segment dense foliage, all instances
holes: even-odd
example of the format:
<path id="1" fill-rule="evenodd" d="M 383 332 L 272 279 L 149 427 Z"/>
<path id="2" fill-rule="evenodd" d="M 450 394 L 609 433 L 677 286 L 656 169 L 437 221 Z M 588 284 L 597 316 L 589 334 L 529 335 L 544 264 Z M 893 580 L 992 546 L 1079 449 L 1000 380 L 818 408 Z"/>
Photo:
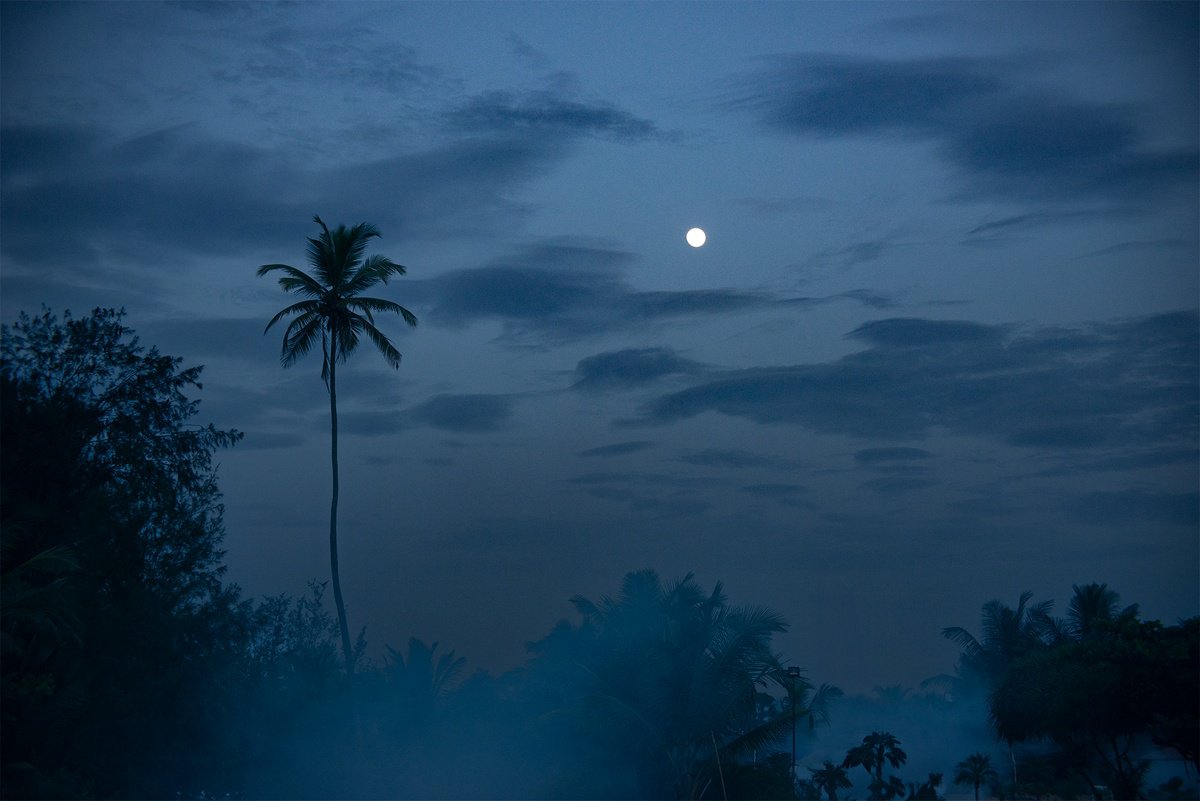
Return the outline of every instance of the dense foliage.
<path id="1" fill-rule="evenodd" d="M 828 687 L 811 699 L 811 685 L 803 679 L 793 679 L 770 649 L 771 637 L 787 628 L 781 616 L 767 609 L 730 606 L 720 584 L 707 593 L 689 576 L 668 586 L 651 570 L 626 575 L 620 596 L 595 602 L 580 597 L 573 600 L 583 619 L 579 626 L 564 624 L 534 647 L 537 669 L 564 677 L 565 701 L 584 730 L 635 770 L 637 796 L 660 798 L 701 798 L 711 786 L 729 794 L 723 767 L 754 751 L 781 745 L 793 724 L 791 697 L 796 697 L 799 718 L 820 714 L 823 703 L 840 692 Z M 765 709 L 759 704 L 759 687 L 773 686 L 789 698 L 781 707 Z"/>
<path id="2" fill-rule="evenodd" d="M 1036 742 L 1050 744 L 1054 751 L 1033 761 L 1034 775 L 1022 778 L 1013 757 L 1013 790 L 1071 792 L 1079 780 L 1093 796 L 1111 792 L 1117 798 L 1144 798 L 1146 778 L 1154 752 L 1172 753 L 1200 768 L 1200 617 L 1171 626 L 1140 620 L 1137 605 L 1119 609 L 1119 595 L 1104 584 L 1075 585 L 1066 620 L 1052 617 L 1053 602 L 1027 606 L 1032 595 L 1025 593 L 1014 610 L 995 600 L 983 606 L 981 640 L 960 627 L 945 629 L 944 635 L 963 646 L 962 673 L 986 684 L 991 722 L 998 737 L 1010 744 Z"/>
<path id="3" fill-rule="evenodd" d="M 221 507 L 211 461 L 213 449 L 236 442 L 240 434 L 189 424 L 198 407 L 184 392 L 199 385 L 200 368 L 180 369 L 179 360 L 141 349 L 116 312 L 98 310 L 86 318 L 24 317 L 2 331 L 0 491 L 3 495 L 3 793 L 11 797 L 92 793 L 108 796 L 173 795 L 172 781 L 208 769 L 197 765 L 196 741 L 214 738 L 242 624 L 234 609 L 237 594 L 221 585 Z"/>

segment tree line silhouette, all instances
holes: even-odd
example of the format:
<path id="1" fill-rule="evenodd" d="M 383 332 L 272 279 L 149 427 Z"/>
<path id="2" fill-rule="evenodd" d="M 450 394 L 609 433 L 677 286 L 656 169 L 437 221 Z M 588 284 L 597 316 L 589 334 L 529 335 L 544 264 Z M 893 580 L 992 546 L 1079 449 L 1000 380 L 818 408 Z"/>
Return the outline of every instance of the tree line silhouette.
<path id="1" fill-rule="evenodd" d="M 201 370 L 141 345 L 118 311 L 99 309 L 79 319 L 45 310 L 0 328 L 0 534 L 0 668 L 2 672 L 0 794 L 7 798 L 173 798 L 177 797 L 346 798 L 830 798 L 857 785 L 874 798 L 938 799 L 943 773 L 907 784 L 894 774 L 908 759 L 894 733 L 872 730 L 841 761 L 796 767 L 787 751 L 793 731 L 810 742 L 836 713 L 842 690 L 797 676 L 771 646 L 787 622 L 773 609 L 731 604 L 721 583 L 707 590 L 690 575 L 668 582 L 651 569 L 628 573 L 614 596 L 571 599 L 578 621 L 564 621 L 529 647 L 525 665 L 499 676 L 467 671 L 466 658 L 415 638 L 373 660 L 363 632 L 352 642 L 337 566 L 337 451 L 336 370 L 365 335 L 395 367 L 400 354 L 374 323 L 374 313 L 395 312 L 412 326 L 417 319 L 400 305 L 360 294 L 405 269 L 364 249 L 378 232 L 368 224 L 330 229 L 317 218 L 321 232 L 309 241 L 310 274 L 285 265 L 263 265 L 258 274 L 281 272 L 280 286 L 303 297 L 274 316 L 267 328 L 289 316 L 281 357 L 285 367 L 320 344 L 330 401 L 333 484 L 330 521 L 331 577 L 336 614 L 325 609 L 326 582 L 311 582 L 307 594 L 251 599 L 223 579 L 223 520 L 213 455 L 242 435 L 194 423 Z M 1197 764 L 1198 621 L 1146 622 L 1104 584 L 1076 585 L 1066 619 L 1053 618 L 1051 603 L 984 604 L 979 637 L 960 627 L 943 630 L 964 651 L 952 683 L 955 694 L 985 693 L 994 734 L 1007 748 L 1010 776 L 1003 778 L 987 753 L 969 754 L 954 767 L 953 784 L 1012 797 L 1051 791 L 1062 797 L 1166 797 L 1194 791 L 1194 774 L 1156 788 L 1146 786 L 1149 754 L 1156 748 Z M 1042 743 L 1036 755 L 1018 755 L 1018 744 Z"/>

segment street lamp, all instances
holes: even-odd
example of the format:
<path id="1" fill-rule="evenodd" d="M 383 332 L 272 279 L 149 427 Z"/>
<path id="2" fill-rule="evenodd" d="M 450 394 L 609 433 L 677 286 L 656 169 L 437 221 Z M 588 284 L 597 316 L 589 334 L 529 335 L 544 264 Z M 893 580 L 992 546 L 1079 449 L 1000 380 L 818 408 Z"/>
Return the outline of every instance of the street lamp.
<path id="1" fill-rule="evenodd" d="M 791 774 L 793 789 L 796 787 L 796 679 L 799 678 L 801 672 L 799 667 L 795 666 L 790 666 L 787 670 L 787 674 L 791 681 L 792 721 L 792 749 Z"/>

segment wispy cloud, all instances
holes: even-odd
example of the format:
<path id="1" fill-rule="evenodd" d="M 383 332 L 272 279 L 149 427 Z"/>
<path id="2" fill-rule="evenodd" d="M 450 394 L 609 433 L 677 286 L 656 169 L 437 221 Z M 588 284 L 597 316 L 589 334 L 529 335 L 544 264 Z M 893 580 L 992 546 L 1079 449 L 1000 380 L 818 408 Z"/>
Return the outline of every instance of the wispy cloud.
<path id="1" fill-rule="evenodd" d="M 599 102 L 586 103 L 550 89 L 522 94 L 500 91 L 494 91 L 475 96 L 447 114 L 447 123 L 451 129 L 472 133 L 595 137 L 629 143 L 660 137 L 661 133 L 653 122 L 636 116 L 612 104 Z"/>
<path id="2" fill-rule="evenodd" d="M 677 458 L 680 461 L 697 466 L 725 468 L 797 468 L 800 463 L 796 460 L 773 456 L 761 453 L 738 449 L 708 448 L 685 452 Z"/>
<path id="3" fill-rule="evenodd" d="M 924 449 L 908 447 L 885 447 L 883 448 L 870 448 L 857 451 L 854 455 L 855 461 L 861 464 L 872 465 L 901 461 L 920 460 L 931 458 L 934 454 Z"/>
<path id="4" fill-rule="evenodd" d="M 799 56 L 783 59 L 754 76 L 742 102 L 769 128 L 797 135 L 825 137 L 885 137 L 927 141 L 960 172 L 963 195 L 1009 199 L 1125 202 L 1131 197 L 1151 197 L 1157 193 L 1195 186 L 1200 160 L 1196 147 L 1154 148 L 1140 125 L 1136 108 L 1079 99 L 1032 84 L 1012 62 L 969 58 L 871 59 L 856 57 Z"/>
<path id="5" fill-rule="evenodd" d="M 485 266 L 455 270 L 429 280 L 407 282 L 406 289 L 428 305 L 427 321 L 435 325 L 460 326 L 483 320 L 499 320 L 504 326 L 502 339 L 515 343 L 542 342 L 556 343 L 620 330 L 643 329 L 648 324 L 687 318 L 822 305 L 848 300 L 879 309 L 893 304 L 890 298 L 878 292 L 855 290 L 822 297 L 799 297 L 775 292 L 734 289 L 673 290 L 638 291 L 621 276 L 634 257 L 626 251 L 580 241 L 560 240 L 534 244 Z"/>
<path id="6" fill-rule="evenodd" d="M 924 437 L 935 428 L 1000 440 L 1014 446 L 1054 449 L 1153 443 L 1177 448 L 1197 437 L 1197 314 L 1191 311 L 1066 329 L 1049 328 L 1020 332 L 1006 326 L 992 326 L 969 322 L 901 319 L 875 321 L 856 329 L 850 336 L 868 343 L 867 349 L 830 363 L 730 371 L 692 387 L 659 397 L 644 408 L 643 423 L 662 424 L 712 411 L 765 423 L 793 423 L 827 432 L 888 439 Z"/>
<path id="7" fill-rule="evenodd" d="M 486 433 L 501 430 L 512 415 L 512 403 L 509 397 L 501 395 L 475 394 L 440 394 L 408 410 L 406 415 L 414 421 L 442 430 L 463 433 Z"/>
<path id="8" fill-rule="evenodd" d="M 616 457 L 636 453 L 654 447 L 654 443 L 646 441 L 626 441 L 579 451 L 578 455 L 584 457 Z"/>
<path id="9" fill-rule="evenodd" d="M 572 388 L 592 392 L 615 389 L 628 389 L 648 384 L 670 375 L 698 373 L 703 368 L 699 363 L 680 357 L 673 349 L 659 348 L 628 349 L 597 354 L 579 361 L 575 369 L 576 381 Z"/>

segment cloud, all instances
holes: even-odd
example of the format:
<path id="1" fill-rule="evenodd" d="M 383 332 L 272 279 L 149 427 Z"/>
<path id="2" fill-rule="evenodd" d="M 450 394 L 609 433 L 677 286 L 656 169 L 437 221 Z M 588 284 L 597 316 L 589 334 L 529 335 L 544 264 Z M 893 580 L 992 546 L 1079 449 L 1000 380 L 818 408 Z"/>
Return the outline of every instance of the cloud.
<path id="1" fill-rule="evenodd" d="M 592 392 L 616 389 L 628 389 L 646 385 L 670 375 L 697 373 L 701 368 L 699 364 L 679 356 L 671 348 L 655 348 L 627 349 L 597 354 L 580 360 L 575 369 L 576 381 L 572 388 Z"/>
<path id="2" fill-rule="evenodd" d="M 1152 240 L 1137 240 L 1122 242 L 1094 251 L 1083 254 L 1077 258 L 1090 258 L 1099 256 L 1149 252 L 1156 253 L 1175 251 L 1185 254 L 1195 253 L 1197 246 L 1196 240 L 1174 239 L 1156 239 Z"/>
<path id="3" fill-rule="evenodd" d="M 707 488 L 721 485 L 721 481 L 715 478 L 659 473 L 651 473 L 636 471 L 599 471 L 582 474 L 566 480 L 568 484 L 583 486 L 612 485 L 647 487 L 666 487 L 687 489 L 694 488 Z"/>
<path id="4" fill-rule="evenodd" d="M 1163 191 L 1194 187 L 1200 161 L 1195 145 L 1153 150 L 1139 124 L 1138 111 L 1131 107 L 1080 100 L 1023 82 L 1018 68 L 997 60 L 963 58 L 883 59 L 803 56 L 783 59 L 753 77 L 743 101 L 768 128 L 800 136 L 837 137 L 860 136 L 914 139 L 933 143 L 938 153 L 959 171 L 965 195 L 1011 199 L 1087 199 L 1124 202 L 1131 196 L 1150 197 Z"/>
<path id="5" fill-rule="evenodd" d="M 1119 207 L 1110 207 L 1101 209 L 1037 211 L 1006 216 L 998 219 L 991 219 L 980 223 L 967 231 L 964 244 L 979 246 L 1006 242 L 1016 235 L 1028 233 L 1035 230 L 1064 223 L 1080 223 L 1092 221 L 1104 221 L 1131 214 L 1131 209 Z"/>
<path id="6" fill-rule="evenodd" d="M 270 334 L 264 334 L 266 319 L 252 318 L 215 318 L 179 318 L 146 322 L 139 325 L 137 332 L 142 341 L 157 346 L 162 353 L 173 355 L 185 355 L 188 360 L 196 359 L 202 362 L 211 358 L 246 360 L 262 363 L 265 356 L 278 359 L 283 333 L 274 328 Z M 287 302 L 281 301 L 280 306 Z"/>
<path id="7" fill-rule="evenodd" d="M 603 248 L 560 244 L 544 244 L 529 249 L 513 258 L 490 266 L 453 271 L 433 279 L 419 289 L 433 298 L 429 318 L 434 324 L 461 325 L 481 320 L 503 321 L 509 339 L 548 335 L 575 338 L 627 327 L 634 323 L 688 316 L 766 308 L 778 301 L 770 295 L 729 290 L 698 290 L 638 292 L 629 287 L 616 271 L 630 259 L 627 253 Z"/>
<path id="8" fill-rule="evenodd" d="M 407 415 L 411 420 L 442 430 L 465 433 L 485 433 L 501 430 L 512 414 L 512 404 L 509 396 L 481 394 L 440 394 L 408 410 Z"/>
<path id="9" fill-rule="evenodd" d="M 307 217 L 296 202 L 282 199 L 296 183 L 279 157 L 255 147 L 207 138 L 193 126 L 173 126 L 130 138 L 114 136 L 100 129 L 67 129 L 68 133 L 7 127 L 0 129 L 0 141 L 15 160 L 23 161 L 33 138 L 49 135 L 52 145 L 34 145 L 35 160 L 5 179 L 3 218 L 7 232 L 3 248 L 21 264 L 42 260 L 41 246 L 51 230 L 85 255 L 100 249 L 118 259 L 183 251 L 210 256 L 236 253 L 279 237 Z M 51 149 L 64 155 L 64 164 L 54 165 Z M 74 140 L 82 150 L 67 154 Z M 64 230 L 62 220 L 71 221 Z"/>
<path id="10" fill-rule="evenodd" d="M 79 287 L 113 282 L 113 270 L 121 270 L 118 282 L 134 286 L 160 280 L 161 264 L 218 256 L 276 253 L 275 260 L 295 263 L 302 260 L 303 237 L 311 233 L 311 215 L 335 209 L 348 220 L 369 219 L 384 231 L 383 252 L 405 237 L 451 238 L 507 229 L 526 210 L 510 198 L 514 189 L 548 169 L 563 153 L 554 143 L 503 139 L 453 141 L 387 158 L 324 166 L 281 152 L 215 138 L 195 126 L 176 126 L 133 137 L 121 137 L 99 127 L 49 126 L 0 128 L 0 149 L 4 154 L 2 225 L 5 279 L 33 276 Z M 395 187 L 422 187 L 398 192 Z"/>
<path id="11" fill-rule="evenodd" d="M 899 475 L 888 475 L 875 478 L 862 482 L 861 487 L 883 494 L 901 494 L 932 486 L 937 483 L 934 479 L 917 475 L 897 474 Z"/>
<path id="12" fill-rule="evenodd" d="M 480 320 L 501 319 L 514 336 L 524 331 L 551 329 L 576 335 L 600 330 L 611 324 L 611 318 L 621 312 L 608 305 L 619 301 L 625 293 L 611 266 L 627 258 L 624 253 L 596 248 L 561 246 L 540 246 L 512 263 L 454 271 L 430 280 L 423 288 L 434 298 L 429 320 L 442 325 L 463 325 Z M 588 261 L 588 268 L 581 270 L 571 266 L 581 261 Z M 609 320 L 602 314 L 607 308 Z"/>
<path id="13" fill-rule="evenodd" d="M 807 488 L 801 485 L 785 483 L 757 483 L 740 487 L 741 492 L 765 498 L 779 499 L 784 498 L 791 498 L 799 494 L 807 492 Z"/>
<path id="14" fill-rule="evenodd" d="M 1173 465 L 1188 464 L 1200 471 L 1200 451 L 1194 443 L 1192 446 L 1172 449 L 1160 449 L 1142 452 L 1125 452 L 1102 458 L 1082 461 L 1073 459 L 1070 463 L 1038 471 L 1032 474 L 1039 477 L 1048 476 L 1071 475 L 1085 473 L 1124 472 Z M 1200 474 L 1197 478 L 1200 484 Z"/>
<path id="15" fill-rule="evenodd" d="M 583 457 L 607 457 L 620 456 L 638 452 L 653 447 L 654 443 L 646 441 L 628 441 L 587 449 L 577 454 Z"/>
<path id="16" fill-rule="evenodd" d="M 792 468 L 798 466 L 797 461 L 744 450 L 711 448 L 691 451 L 678 457 L 679 461 L 699 466 L 731 468 Z"/>
<path id="17" fill-rule="evenodd" d="M 869 347 L 830 363 L 733 370 L 689 388 L 661 396 L 643 407 L 642 423 L 663 424 L 713 411 L 762 423 L 795 424 L 823 432 L 892 440 L 927 436 L 935 429 L 999 440 L 1014 446 L 1055 450 L 1151 444 L 1175 448 L 1196 442 L 1198 413 L 1197 313 L 1184 312 L 1069 328 L 1045 328 L 1019 332 L 1008 326 L 989 326 L 971 322 L 901 319 L 873 321 L 850 333 Z"/>
<path id="18" fill-rule="evenodd" d="M 554 91 L 543 90 L 521 94 L 499 91 L 487 92 L 473 97 L 447 114 L 446 121 L 450 129 L 471 133 L 517 135 L 587 136 L 628 143 L 643 141 L 661 136 L 660 131 L 653 123 L 608 103 L 584 103 Z"/>
<path id="19" fill-rule="evenodd" d="M 899 348 L 962 344 L 982 344 L 989 341 L 997 341 L 1003 337 L 1003 329 L 971 322 L 897 318 L 868 322 L 851 332 L 849 336 L 867 341 L 873 344 Z"/>
<path id="20" fill-rule="evenodd" d="M 560 342 L 674 319 L 818 305 L 847 300 L 878 308 L 891 304 L 886 296 L 866 290 L 854 290 L 825 297 L 793 297 L 770 292 L 721 289 L 661 291 L 637 291 L 626 282 L 620 273 L 632 260 L 631 253 L 579 240 L 561 239 L 538 243 L 484 266 L 455 270 L 427 280 L 406 282 L 406 291 L 428 303 L 427 321 L 435 325 L 460 326 L 487 320 L 500 321 L 505 329 L 502 338 L 511 342 L 544 341 Z"/>
<path id="21" fill-rule="evenodd" d="M 1073 508 L 1075 515 L 1086 522 L 1109 525 L 1115 522 L 1150 521 L 1195 529 L 1200 522 L 1200 493 L 1192 492 L 1175 493 L 1130 489 L 1087 493 L 1076 499 Z"/>
<path id="22" fill-rule="evenodd" d="M 885 448 L 870 448 L 857 451 L 854 455 L 855 461 L 861 464 L 873 465 L 887 462 L 917 460 L 930 458 L 934 455 L 925 449 L 906 447 L 887 447 Z"/>
<path id="23" fill-rule="evenodd" d="M 338 417 L 339 431 L 345 434 L 371 437 L 395 433 L 405 428 L 405 420 L 399 410 L 381 411 L 347 411 L 339 410 Z M 328 421 L 322 421 L 322 427 L 328 428 Z"/>
<path id="24" fill-rule="evenodd" d="M 629 505 L 630 511 L 645 513 L 656 519 L 682 518 L 694 518 L 703 515 L 712 508 L 712 504 L 708 502 L 685 497 L 670 497 L 666 498 L 652 497 L 640 497 L 632 499 Z"/>

